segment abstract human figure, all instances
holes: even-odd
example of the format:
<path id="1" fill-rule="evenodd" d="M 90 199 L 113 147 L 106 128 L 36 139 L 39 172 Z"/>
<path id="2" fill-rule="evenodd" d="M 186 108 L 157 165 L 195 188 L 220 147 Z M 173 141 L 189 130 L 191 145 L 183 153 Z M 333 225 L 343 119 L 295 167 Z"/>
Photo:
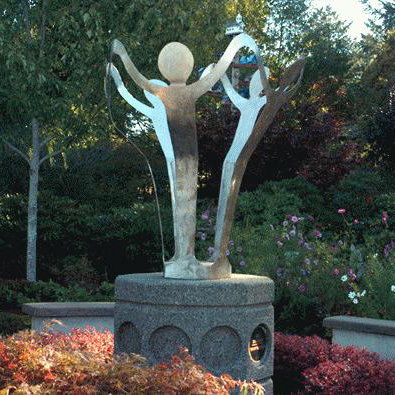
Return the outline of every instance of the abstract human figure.
<path id="1" fill-rule="evenodd" d="M 175 253 L 172 259 L 165 263 L 164 276 L 171 278 L 194 279 L 225 278 L 231 276 L 231 268 L 228 262 L 204 263 L 198 262 L 194 255 L 196 224 L 196 208 L 198 165 L 198 158 L 195 113 L 195 103 L 198 98 L 209 90 L 221 77 L 226 71 L 239 49 L 246 46 L 256 51 L 256 45 L 253 39 L 246 34 L 240 34 L 234 38 L 216 65 L 205 77 L 189 85 L 186 82 L 192 71 L 194 63 L 193 55 L 185 45 L 175 42 L 167 44 L 161 51 L 158 58 L 158 66 L 161 73 L 169 82 L 169 86 L 161 86 L 147 80 L 137 69 L 128 55 L 124 47 L 118 40 L 114 40 L 112 47 L 112 52 L 120 56 L 125 68 L 130 76 L 138 86 L 161 99 L 166 109 L 167 120 L 175 157 L 174 217 L 175 240 Z"/>
<path id="2" fill-rule="evenodd" d="M 154 95 L 146 91 L 144 93 L 147 99 L 152 103 L 153 107 L 148 106 L 134 98 L 129 92 L 124 85 L 117 69 L 113 64 L 107 64 L 107 71 L 112 76 L 118 91 L 125 101 L 144 115 L 151 119 L 161 147 L 165 156 L 168 172 L 172 202 L 173 212 L 173 221 L 174 219 L 174 208 L 175 204 L 174 200 L 175 192 L 175 158 L 167 122 L 166 110 L 161 100 Z M 149 80 L 159 86 L 168 86 L 165 82 L 158 80 Z"/>
<path id="3" fill-rule="evenodd" d="M 232 103 L 240 112 L 240 117 L 233 141 L 224 161 L 222 172 L 221 183 L 217 215 L 214 253 L 211 257 L 212 261 L 217 261 L 220 256 L 222 261 L 227 260 L 226 255 L 226 250 L 229 242 L 231 222 L 226 222 L 227 216 L 234 214 L 228 211 L 233 200 L 233 194 L 237 199 L 238 190 L 234 181 L 235 166 L 238 160 L 242 150 L 249 138 L 253 129 L 261 108 L 265 105 L 267 100 L 266 96 L 260 96 L 263 89 L 259 69 L 253 75 L 250 82 L 249 91 L 249 100 L 243 97 L 233 87 L 226 74 L 221 77 L 221 81 L 225 91 Z M 269 69 L 265 68 L 266 78 L 269 78 Z M 214 65 L 210 65 L 205 71 L 211 69 Z"/>
<path id="4" fill-rule="evenodd" d="M 230 233 L 238 195 L 242 179 L 249 159 L 261 139 L 282 105 L 296 92 L 302 77 L 305 60 L 301 57 L 285 71 L 279 87 L 275 91 L 271 88 L 268 80 L 270 71 L 259 64 L 260 69 L 252 77 L 249 89 L 251 98 L 245 99 L 235 91 L 225 74 L 221 79 L 225 90 L 231 101 L 240 111 L 241 115 L 233 143 L 224 161 L 222 172 L 220 195 L 218 205 L 214 252 L 209 260 L 216 263 L 227 261 L 226 252 L 230 237 Z M 264 107 L 256 123 L 259 112 Z M 260 96 L 263 89 L 265 96 Z"/>

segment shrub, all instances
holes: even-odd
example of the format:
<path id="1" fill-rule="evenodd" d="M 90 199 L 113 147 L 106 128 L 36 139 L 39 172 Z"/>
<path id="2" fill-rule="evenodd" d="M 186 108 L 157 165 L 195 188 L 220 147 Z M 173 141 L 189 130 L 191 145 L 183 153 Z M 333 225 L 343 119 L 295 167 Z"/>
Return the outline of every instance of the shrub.
<path id="1" fill-rule="evenodd" d="M 143 357 L 133 354 L 113 358 L 113 335 L 107 331 L 102 333 L 89 328 L 84 330 L 77 329 L 68 334 L 45 332 L 41 334 L 27 331 L 16 334 L 8 338 L 0 339 L 0 390 L 4 388 L 13 388 L 15 395 L 61 393 L 65 395 L 122 394 L 160 394 L 167 395 L 190 394 L 229 394 L 230 390 L 239 387 L 242 394 L 253 393 L 257 395 L 263 394 L 261 386 L 255 383 L 246 383 L 232 380 L 227 374 L 217 378 L 195 363 L 186 350 L 181 350 L 179 355 L 174 355 L 168 363 L 162 363 L 152 367 L 147 365 Z"/>
<path id="2" fill-rule="evenodd" d="M 114 285 L 106 282 L 104 282 L 94 290 L 89 291 L 77 285 L 72 285 L 68 287 L 64 287 L 52 281 L 47 282 L 39 281 L 34 283 L 23 280 L 0 280 L 0 308 L 5 309 L 11 309 L 20 308 L 23 303 L 41 302 L 94 301 L 114 301 Z"/>
<path id="3" fill-rule="evenodd" d="M 275 337 L 274 372 L 275 389 L 281 393 L 286 389 L 288 393 L 309 394 L 345 395 L 368 394 L 390 395 L 395 393 L 395 363 L 379 359 L 377 354 L 353 347 L 343 347 L 336 345 L 331 345 L 325 340 L 315 337 L 288 336 L 276 332 Z M 283 383 L 288 383 L 287 389 Z"/>
<path id="4" fill-rule="evenodd" d="M 29 328 L 31 324 L 30 317 L 23 315 L 1 312 L 0 310 L 0 335 L 6 336 L 25 329 Z"/>
<path id="5" fill-rule="evenodd" d="M 238 202 L 238 218 L 251 225 L 257 224 L 260 225 L 264 223 L 279 224 L 285 215 L 291 213 L 298 215 L 311 214 L 317 217 L 323 212 L 323 199 L 317 188 L 301 177 L 297 177 L 293 179 L 287 179 L 280 181 L 270 181 L 259 187 L 253 192 L 245 192 L 240 195 Z"/>
<path id="6" fill-rule="evenodd" d="M 360 230 L 364 233 L 379 223 L 381 223 L 381 216 L 383 211 L 394 211 L 395 207 L 395 198 L 393 194 L 392 187 L 388 187 L 388 182 L 376 171 L 366 168 L 361 168 L 345 176 L 341 182 L 330 190 L 329 197 L 332 202 L 332 206 L 337 209 L 342 208 L 346 209 L 346 217 L 349 222 L 358 219 L 360 226 Z M 344 221 L 336 215 L 333 209 L 333 215 L 328 217 L 328 222 L 335 226 L 344 225 Z"/>
<path id="7" fill-rule="evenodd" d="M 315 334 L 325 335 L 325 330 L 322 326 L 322 321 L 326 316 L 347 314 L 395 320 L 395 294 L 392 290 L 395 285 L 395 243 L 391 241 L 391 233 L 382 222 L 378 224 L 376 230 L 381 228 L 383 240 L 387 240 L 385 246 L 374 244 L 359 245 L 353 243 L 359 224 L 349 223 L 346 234 L 337 235 L 329 232 L 311 216 L 303 217 L 288 214 L 280 225 L 266 224 L 262 226 L 235 226 L 232 233 L 232 245 L 228 247 L 229 259 L 235 272 L 268 276 L 275 281 L 275 298 L 274 302 L 276 326 L 279 330 L 292 334 L 308 335 Z M 341 218 L 341 214 L 335 213 Z"/>
<path id="8" fill-rule="evenodd" d="M 82 286 L 89 286 L 91 281 L 108 280 L 113 281 L 116 275 L 131 272 L 147 272 L 160 270 L 162 264 L 161 255 L 161 245 L 156 206 L 154 202 L 139 202 L 124 208 L 114 207 L 101 211 L 88 204 L 82 204 L 70 198 L 57 196 L 49 191 L 41 191 L 38 200 L 38 249 L 37 266 L 38 278 L 45 280 L 52 279 L 64 284 L 65 273 L 70 281 L 75 281 L 73 265 L 80 265 L 84 275 L 76 278 Z M 26 261 L 25 257 L 26 245 L 27 201 L 23 195 L 6 195 L 0 198 L 0 277 L 15 278 L 24 278 L 26 270 Z M 170 205 L 163 204 L 161 208 L 166 254 L 169 258 L 173 234 L 171 222 L 172 218 Z"/>

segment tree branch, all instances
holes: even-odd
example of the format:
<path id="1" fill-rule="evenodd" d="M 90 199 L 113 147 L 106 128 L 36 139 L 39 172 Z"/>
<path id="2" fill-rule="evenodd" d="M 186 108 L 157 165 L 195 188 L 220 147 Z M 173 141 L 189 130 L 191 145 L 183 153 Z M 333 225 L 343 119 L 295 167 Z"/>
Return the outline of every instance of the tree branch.
<path id="1" fill-rule="evenodd" d="M 46 9 L 45 11 L 47 0 L 43 0 L 41 13 L 42 13 L 41 19 L 40 36 L 40 41 L 39 56 L 39 60 L 42 56 L 44 51 L 45 35 L 46 17 Z"/>
<path id="2" fill-rule="evenodd" d="M 42 158 L 41 158 L 39 162 L 39 166 L 45 161 L 48 159 L 53 157 L 57 155 L 62 152 L 62 150 L 58 150 L 46 155 Z"/>
<path id="3" fill-rule="evenodd" d="M 49 136 L 47 137 L 42 141 L 40 143 L 40 148 L 41 148 L 51 141 L 51 140 L 55 138 L 53 136 Z"/>
<path id="4" fill-rule="evenodd" d="M 30 167 L 30 160 L 26 154 L 25 154 L 21 151 L 6 140 L 2 137 L 0 137 L 1 140 L 12 150 L 17 153 L 24 158 L 29 165 Z"/>
<path id="5" fill-rule="evenodd" d="M 25 26 L 25 28 L 29 44 L 31 41 L 31 31 L 29 15 L 29 0 L 25 0 L 24 5 Z"/>

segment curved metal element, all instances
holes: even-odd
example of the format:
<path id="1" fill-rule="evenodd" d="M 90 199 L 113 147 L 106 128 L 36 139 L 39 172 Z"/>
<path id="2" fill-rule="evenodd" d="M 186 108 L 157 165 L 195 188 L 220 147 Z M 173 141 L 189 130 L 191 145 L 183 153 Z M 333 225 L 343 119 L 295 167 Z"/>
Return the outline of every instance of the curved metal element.
<path id="1" fill-rule="evenodd" d="M 260 72 L 258 69 L 254 74 L 250 82 L 250 98 L 247 99 L 238 94 L 225 74 L 221 77 L 221 81 L 224 87 L 226 93 L 234 105 L 237 107 L 241 114 L 233 142 L 225 158 L 222 171 L 220 191 L 217 214 L 214 252 L 210 260 L 215 262 L 227 260 L 226 255 L 226 250 L 228 245 L 235 207 L 232 203 L 237 197 L 239 190 L 236 177 L 242 178 L 243 174 L 237 174 L 236 169 L 243 148 L 247 142 L 251 134 L 260 111 L 267 101 L 266 96 L 260 96 L 263 89 L 260 76 Z"/>
<path id="2" fill-rule="evenodd" d="M 244 47 L 247 47 L 256 53 L 260 53 L 258 47 L 254 40 L 248 35 L 243 33 L 242 33 L 233 38 L 226 50 L 217 63 L 212 69 L 209 73 L 199 80 L 188 86 L 194 90 L 194 95 L 196 99 L 206 92 L 223 76 L 239 50 Z"/>
<path id="3" fill-rule="evenodd" d="M 125 68 L 130 76 L 138 86 L 146 91 L 146 95 L 154 107 L 147 106 L 133 98 L 123 85 L 118 73 L 111 66 L 111 73 L 121 95 L 133 106 L 152 119 L 167 162 L 172 196 L 175 243 L 175 252 L 173 258 L 164 264 L 164 276 L 169 278 L 192 279 L 211 279 L 231 277 L 231 267 L 224 254 L 229 234 L 238 192 L 248 159 L 278 110 L 293 92 L 294 87 L 289 88 L 294 82 L 301 63 L 291 66 L 286 72 L 280 89 L 276 92 L 270 87 L 267 71 L 263 66 L 259 50 L 253 39 L 244 33 L 233 39 L 216 65 L 210 67 L 200 80 L 186 86 L 186 81 L 193 66 L 193 55 L 185 45 L 178 43 L 170 43 L 161 50 L 158 60 L 158 66 L 163 75 L 169 79 L 169 86 L 154 80 L 148 81 L 137 69 L 119 41 L 115 40 L 112 45 L 112 51 L 120 56 Z M 209 90 L 221 77 L 227 92 L 241 112 L 241 117 L 232 146 L 225 160 L 221 185 L 221 192 L 215 257 L 209 262 L 198 262 L 194 254 L 196 225 L 196 202 L 197 192 L 198 158 L 195 113 L 195 103 L 198 98 Z M 259 70 L 253 77 L 250 86 L 250 99 L 241 98 L 233 89 L 224 74 L 238 51 L 245 46 L 253 50 L 258 60 Z M 267 97 L 261 97 L 262 86 Z M 265 106 L 257 121 L 258 113 Z"/>
<path id="4" fill-rule="evenodd" d="M 137 69 L 128 55 L 123 45 L 116 39 L 112 45 L 113 52 L 119 55 L 128 73 L 137 85 L 161 99 L 166 109 L 167 120 L 174 153 L 174 166 L 170 166 L 169 173 L 174 175 L 174 182 L 171 190 L 174 192 L 173 211 L 175 242 L 175 253 L 172 259 L 165 263 L 164 273 L 165 277 L 191 279 L 219 278 L 230 277 L 231 271 L 229 263 L 217 264 L 198 262 L 194 255 L 196 224 L 196 203 L 197 191 L 198 159 L 195 114 L 195 101 L 219 80 L 231 63 L 238 50 L 245 46 L 252 48 L 254 52 L 258 50 L 254 40 L 246 34 L 241 34 L 233 39 L 216 66 L 203 78 L 190 85 L 186 85 L 187 72 L 193 63 L 193 57 L 188 48 L 181 44 L 171 43 L 165 46 L 159 55 L 158 64 L 160 69 L 169 79 L 169 87 L 161 86 L 146 79 Z M 171 64 L 178 65 L 173 69 L 168 69 Z"/>
<path id="5" fill-rule="evenodd" d="M 231 228 L 240 186 L 248 161 L 251 155 L 280 108 L 298 88 L 303 74 L 304 59 L 300 59 L 285 70 L 279 89 L 273 90 L 268 83 L 269 75 L 269 70 L 258 62 L 259 70 L 253 76 L 250 83 L 250 99 L 245 99 L 236 93 L 225 74 L 221 79 L 225 90 L 235 106 L 240 110 L 241 114 L 233 143 L 224 161 L 222 173 L 220 194 L 217 213 L 216 231 L 214 253 L 209 260 L 217 263 L 226 262 L 226 251 L 229 241 Z M 265 97 L 259 95 L 265 86 L 269 87 L 269 92 L 264 89 Z M 296 81 L 295 85 L 290 90 L 289 87 Z M 258 115 L 263 106 L 263 111 Z"/>
<path id="6" fill-rule="evenodd" d="M 175 187 L 176 183 L 175 174 L 175 158 L 169 130 L 167 122 L 166 110 L 161 100 L 157 97 L 149 92 L 144 90 L 144 93 L 147 99 L 152 103 L 153 107 L 148 106 L 134 98 L 126 88 L 124 85 L 118 70 L 113 64 L 109 64 L 108 67 L 110 74 L 114 81 L 118 91 L 125 101 L 144 115 L 151 119 L 161 147 L 165 157 L 166 161 L 169 179 L 173 212 L 173 221 L 174 219 L 175 203 L 174 199 L 175 195 Z M 167 84 L 160 80 L 150 80 L 149 82 L 153 83 L 159 86 L 167 86 Z"/>

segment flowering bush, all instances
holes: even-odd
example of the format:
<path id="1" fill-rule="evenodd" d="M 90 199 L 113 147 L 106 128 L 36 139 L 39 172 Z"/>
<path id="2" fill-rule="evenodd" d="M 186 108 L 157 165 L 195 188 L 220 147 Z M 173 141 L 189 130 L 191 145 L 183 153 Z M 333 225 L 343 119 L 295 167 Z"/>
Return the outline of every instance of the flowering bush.
<path id="1" fill-rule="evenodd" d="M 293 213 L 285 216 L 279 225 L 265 224 L 258 226 L 235 226 L 232 238 L 233 245 L 229 249 L 229 257 L 235 272 L 270 276 L 275 281 L 276 291 L 274 304 L 275 310 L 276 328 L 287 333 L 326 335 L 322 326 L 322 319 L 329 315 L 348 314 L 395 320 L 395 293 L 390 290 L 395 283 L 395 273 L 394 244 L 388 239 L 386 244 L 378 250 L 377 244 L 360 245 L 356 243 L 355 234 L 359 225 L 344 218 L 347 214 L 347 209 L 340 208 L 336 214 L 344 221 L 348 222 L 347 233 L 333 234 L 325 226 L 310 215 L 300 216 Z M 389 214 L 379 224 L 385 233 Z"/>
<path id="2" fill-rule="evenodd" d="M 88 328 L 84 330 L 74 329 L 71 334 L 54 333 L 50 332 L 38 333 L 28 331 L 20 332 L 8 338 L 0 339 L 0 392 L 10 390 L 15 395 L 51 394 L 60 393 L 64 395 L 125 394 L 164 394 L 168 395 L 189 394 L 228 394 L 231 389 L 239 388 L 244 395 L 248 394 L 263 395 L 262 387 L 258 384 L 236 381 L 226 374 L 217 378 L 195 363 L 192 357 L 184 350 L 172 357 L 169 363 L 162 363 L 152 367 L 147 365 L 143 357 L 134 354 L 113 358 L 113 335 L 107 331 L 103 333 Z"/>
<path id="3" fill-rule="evenodd" d="M 292 336 L 275 333 L 274 376 L 275 390 L 281 392 L 305 394 L 350 395 L 361 394 L 359 395 L 370 394 L 390 395 L 395 393 L 395 363 L 378 359 L 377 354 L 353 347 L 343 347 L 336 345 L 331 345 L 326 341 L 315 336 L 302 338 L 298 336 Z"/>

